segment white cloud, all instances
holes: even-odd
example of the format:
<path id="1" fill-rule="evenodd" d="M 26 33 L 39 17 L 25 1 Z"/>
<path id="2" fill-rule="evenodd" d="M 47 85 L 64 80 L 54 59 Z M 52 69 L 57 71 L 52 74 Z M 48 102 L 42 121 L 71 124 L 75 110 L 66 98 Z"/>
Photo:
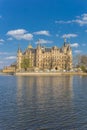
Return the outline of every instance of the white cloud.
<path id="1" fill-rule="evenodd" d="M 2 39 L 0 39 L 0 45 L 3 45 L 4 40 Z"/>
<path id="2" fill-rule="evenodd" d="M 55 23 L 62 24 L 68 24 L 72 23 L 72 21 L 68 21 L 58 20 L 60 21 L 55 21 Z"/>
<path id="3" fill-rule="evenodd" d="M 11 37 L 6 40 L 11 41 L 14 39 Z"/>
<path id="4" fill-rule="evenodd" d="M 21 39 L 28 40 L 32 40 L 33 36 L 32 34 L 28 33 L 27 32 L 25 29 L 18 29 L 16 30 L 12 30 L 7 32 L 8 37 L 9 36 L 13 36 L 12 37 L 18 40 L 23 40 Z"/>
<path id="5" fill-rule="evenodd" d="M 41 35 L 50 36 L 50 35 L 49 31 L 45 30 L 41 31 L 34 32 L 35 35 Z"/>
<path id="6" fill-rule="evenodd" d="M 74 52 L 77 54 L 79 54 L 83 51 L 81 50 L 76 50 Z"/>
<path id="7" fill-rule="evenodd" d="M 5 58 L 7 60 L 12 60 L 16 59 L 16 56 L 10 56 Z"/>
<path id="8" fill-rule="evenodd" d="M 82 14 L 81 16 L 77 16 L 76 19 L 72 20 L 64 21 L 63 20 L 55 21 L 55 23 L 62 24 L 67 24 L 76 23 L 80 25 L 80 26 L 87 25 L 87 13 Z"/>
<path id="9" fill-rule="evenodd" d="M 42 39 L 38 39 L 40 40 L 36 42 L 36 44 L 40 43 L 41 44 L 53 43 L 53 41 L 46 40 Z"/>
<path id="10" fill-rule="evenodd" d="M 31 40 L 33 37 L 33 35 L 28 33 L 26 35 L 25 33 L 22 37 L 22 39 L 29 40 Z"/>
<path id="11" fill-rule="evenodd" d="M 0 39 L 0 42 L 4 42 L 4 40 L 2 39 Z"/>
<path id="12" fill-rule="evenodd" d="M 0 55 L 7 54 L 6 52 L 0 52 Z"/>
<path id="13" fill-rule="evenodd" d="M 77 48 L 79 45 L 78 43 L 74 43 L 69 46 Z"/>
<path id="14" fill-rule="evenodd" d="M 26 33 L 27 31 L 24 29 L 19 29 L 15 30 L 12 30 L 7 32 L 7 35 L 15 36 L 16 35 L 22 35 Z"/>
<path id="15" fill-rule="evenodd" d="M 67 38 L 76 37 L 79 35 L 75 34 L 65 34 L 61 37 L 63 38 Z"/>
<path id="16" fill-rule="evenodd" d="M 15 53 L 4 52 L 0 52 L 0 55 L 10 55 Z"/>

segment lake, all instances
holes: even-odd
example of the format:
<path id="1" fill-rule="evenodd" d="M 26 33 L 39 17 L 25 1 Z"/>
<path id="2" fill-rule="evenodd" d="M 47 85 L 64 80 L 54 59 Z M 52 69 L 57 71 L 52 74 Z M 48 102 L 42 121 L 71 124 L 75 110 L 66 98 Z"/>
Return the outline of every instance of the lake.
<path id="1" fill-rule="evenodd" d="M 39 77 L 30 76 L 32 77 L 24 76 L 26 77 L 20 76 L 10 76 L 0 75 L 0 130 L 87 130 L 87 76 L 53 76 L 48 77 L 44 76 L 45 77 L 37 76 Z"/>

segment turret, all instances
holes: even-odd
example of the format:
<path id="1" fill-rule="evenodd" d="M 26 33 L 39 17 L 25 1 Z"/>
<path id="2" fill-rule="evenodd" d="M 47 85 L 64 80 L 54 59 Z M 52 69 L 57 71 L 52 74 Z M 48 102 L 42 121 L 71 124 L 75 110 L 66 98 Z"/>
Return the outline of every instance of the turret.
<path id="1" fill-rule="evenodd" d="M 67 61 L 68 66 L 67 66 L 70 71 L 72 68 L 72 50 L 70 44 L 68 44 L 67 50 L 68 62 Z"/>
<path id="2" fill-rule="evenodd" d="M 66 38 L 64 38 L 64 44 L 62 48 L 62 51 L 65 53 L 67 53 L 67 49 L 68 45 L 66 41 Z"/>
<path id="3" fill-rule="evenodd" d="M 66 37 L 64 40 L 64 44 L 62 48 L 62 50 L 66 58 L 65 57 L 66 61 L 66 67 L 67 65 L 66 69 L 68 70 L 71 70 L 72 68 L 72 50 L 69 42 L 66 41 Z"/>
<path id="4" fill-rule="evenodd" d="M 33 48 L 31 44 L 31 42 L 28 46 L 28 49 L 32 49 Z"/>
<path id="5" fill-rule="evenodd" d="M 41 42 L 40 38 L 37 42 L 37 49 L 40 49 L 41 47 Z"/>
<path id="6" fill-rule="evenodd" d="M 36 67 L 40 68 L 41 66 L 41 62 L 40 62 L 42 59 L 42 49 L 40 43 L 40 38 L 37 42 L 36 55 Z"/>
<path id="7" fill-rule="evenodd" d="M 66 46 L 67 41 L 66 40 L 66 36 L 64 39 L 64 46 Z"/>
<path id="8" fill-rule="evenodd" d="M 22 56 L 22 52 L 19 46 L 17 53 L 17 70 L 20 71 L 21 69 Z"/>
<path id="9" fill-rule="evenodd" d="M 70 46 L 70 44 L 67 49 L 67 53 L 70 55 L 72 55 L 72 50 Z"/>

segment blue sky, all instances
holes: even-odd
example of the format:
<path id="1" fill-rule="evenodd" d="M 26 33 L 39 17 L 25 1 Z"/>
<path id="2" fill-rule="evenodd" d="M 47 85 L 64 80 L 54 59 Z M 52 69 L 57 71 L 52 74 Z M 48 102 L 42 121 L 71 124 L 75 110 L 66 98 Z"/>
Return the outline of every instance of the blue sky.
<path id="1" fill-rule="evenodd" d="M 0 0 L 0 69 L 4 66 L 9 65 L 15 61 L 16 59 L 16 54 L 19 43 L 23 52 L 30 42 L 34 48 L 39 38 L 42 44 L 46 46 L 52 46 L 57 45 L 55 46 L 61 47 L 63 44 L 63 38 L 66 37 L 67 39 L 71 44 L 72 49 L 73 51 L 73 55 L 82 54 L 87 54 L 87 5 L 87 1 L 85 0 L 84 1 L 80 0 Z"/>

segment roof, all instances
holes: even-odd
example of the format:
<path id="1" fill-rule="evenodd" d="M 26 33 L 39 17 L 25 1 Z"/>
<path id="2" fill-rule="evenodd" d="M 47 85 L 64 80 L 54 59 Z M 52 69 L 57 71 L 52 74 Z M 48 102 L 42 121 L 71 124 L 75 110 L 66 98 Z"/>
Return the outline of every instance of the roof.
<path id="1" fill-rule="evenodd" d="M 30 43 L 28 47 L 29 49 L 33 48 L 31 44 Z"/>

